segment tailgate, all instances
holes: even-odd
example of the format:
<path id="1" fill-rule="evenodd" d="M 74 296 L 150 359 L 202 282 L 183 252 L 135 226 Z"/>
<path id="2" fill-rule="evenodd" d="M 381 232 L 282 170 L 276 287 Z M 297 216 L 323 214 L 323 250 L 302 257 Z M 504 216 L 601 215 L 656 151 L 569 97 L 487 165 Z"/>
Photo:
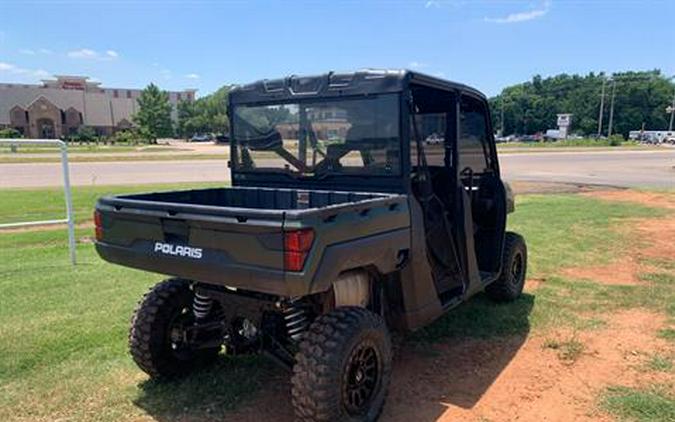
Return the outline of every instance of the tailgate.
<path id="1" fill-rule="evenodd" d="M 99 214 L 102 230 L 96 243 L 97 252 L 105 259 L 111 262 L 140 269 L 196 280 L 278 294 L 285 294 L 283 279 L 283 245 L 282 234 L 284 211 L 196 205 L 148 201 L 111 197 L 99 199 L 96 209 Z"/>

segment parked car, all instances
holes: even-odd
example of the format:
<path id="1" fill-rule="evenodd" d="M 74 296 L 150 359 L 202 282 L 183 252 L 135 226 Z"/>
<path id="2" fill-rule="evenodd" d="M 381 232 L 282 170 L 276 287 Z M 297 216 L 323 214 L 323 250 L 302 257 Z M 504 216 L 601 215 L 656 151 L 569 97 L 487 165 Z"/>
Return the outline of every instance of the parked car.
<path id="1" fill-rule="evenodd" d="M 506 230 L 507 214 L 514 211 L 513 194 L 502 178 L 491 128 L 487 98 L 476 89 L 409 71 L 363 72 L 336 74 L 262 81 L 231 90 L 229 98 L 233 136 L 231 147 L 232 187 L 109 196 L 98 200 L 95 213 L 96 251 L 109 262 L 170 276 L 151 289 L 138 305 L 131 322 L 129 341 L 131 355 L 139 367 L 153 378 L 165 379 L 183 375 L 217 358 L 223 346 L 227 354 L 263 353 L 292 371 L 292 403 L 299 421 L 375 421 L 383 408 L 392 373 L 392 332 L 420 329 L 482 290 L 494 301 L 513 301 L 521 295 L 526 277 L 527 253 L 524 237 Z M 459 113 L 458 119 L 443 119 L 441 157 L 428 156 L 414 114 Z M 325 110 L 339 110 L 349 128 L 343 140 L 328 144 L 316 142 L 316 128 Z M 482 147 L 460 148 L 463 136 Z M 459 128 L 455 122 L 479 121 Z M 501 313 L 513 308 L 499 307 Z"/>
<path id="2" fill-rule="evenodd" d="M 212 135 L 208 134 L 195 134 L 187 141 L 190 142 L 208 142 L 213 140 L 213 139 Z"/>

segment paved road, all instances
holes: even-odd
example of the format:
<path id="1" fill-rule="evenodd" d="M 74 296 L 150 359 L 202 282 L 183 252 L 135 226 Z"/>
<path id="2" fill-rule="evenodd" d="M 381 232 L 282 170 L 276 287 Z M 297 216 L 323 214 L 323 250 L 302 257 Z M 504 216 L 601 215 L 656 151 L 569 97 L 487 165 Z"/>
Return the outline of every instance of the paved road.
<path id="1" fill-rule="evenodd" d="M 505 154 L 499 157 L 505 179 L 542 182 L 562 182 L 637 187 L 675 188 L 675 149 L 654 151 L 624 151 L 544 152 Z M 136 161 L 76 163 L 71 163 L 71 180 L 74 185 L 100 185 L 212 181 L 227 181 L 230 177 L 226 160 L 186 160 L 182 161 Z M 0 164 L 0 188 L 58 186 L 62 183 L 59 163 L 36 163 L 32 164 Z"/>

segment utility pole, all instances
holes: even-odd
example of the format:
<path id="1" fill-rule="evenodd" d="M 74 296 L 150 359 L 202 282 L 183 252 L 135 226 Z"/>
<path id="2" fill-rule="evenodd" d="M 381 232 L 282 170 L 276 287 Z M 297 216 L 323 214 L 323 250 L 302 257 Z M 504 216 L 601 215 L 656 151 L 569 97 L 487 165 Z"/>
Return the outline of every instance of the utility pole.
<path id="1" fill-rule="evenodd" d="M 504 129 L 504 114 L 505 116 L 504 109 L 504 93 L 502 93 L 501 98 L 501 119 L 500 117 L 501 130 L 500 134 L 503 138 L 505 136 Z M 672 126 L 672 116 L 671 118 L 671 128 Z M 674 98 L 674 102 L 675 104 L 675 100 Z"/>
<path id="2" fill-rule="evenodd" d="M 603 76 L 602 90 L 601 93 L 601 98 L 599 114 L 598 121 L 598 126 L 597 139 L 598 137 L 599 139 L 602 134 L 602 130 L 604 111 L 604 104 L 605 92 L 606 78 L 605 80 Z"/>
<path id="3" fill-rule="evenodd" d="M 608 135 L 606 136 L 610 137 L 612 134 L 613 117 L 614 111 L 615 96 L 616 84 L 616 80 L 614 79 L 613 78 L 612 91 L 610 109 L 609 121 L 608 126 Z"/>
<path id="4" fill-rule="evenodd" d="M 673 130 L 673 126 L 675 114 L 675 93 L 674 95 L 672 104 L 670 108 L 670 114 L 671 114 L 670 118 L 669 127 L 669 132 L 672 132 Z"/>

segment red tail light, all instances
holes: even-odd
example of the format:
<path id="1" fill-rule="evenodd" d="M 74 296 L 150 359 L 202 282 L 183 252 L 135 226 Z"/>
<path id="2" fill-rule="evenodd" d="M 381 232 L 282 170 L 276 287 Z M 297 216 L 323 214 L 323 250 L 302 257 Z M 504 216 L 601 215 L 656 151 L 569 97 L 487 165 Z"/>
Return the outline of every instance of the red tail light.
<path id="1" fill-rule="evenodd" d="M 97 241 L 101 241 L 103 237 L 103 230 L 102 219 L 100 211 L 96 210 L 95 210 L 94 214 L 95 232 L 95 237 Z"/>
<path id="2" fill-rule="evenodd" d="M 284 232 L 284 267 L 286 271 L 302 271 L 305 261 L 313 243 L 314 237 L 314 233 L 313 229 L 300 229 L 298 230 L 288 231 Z"/>

